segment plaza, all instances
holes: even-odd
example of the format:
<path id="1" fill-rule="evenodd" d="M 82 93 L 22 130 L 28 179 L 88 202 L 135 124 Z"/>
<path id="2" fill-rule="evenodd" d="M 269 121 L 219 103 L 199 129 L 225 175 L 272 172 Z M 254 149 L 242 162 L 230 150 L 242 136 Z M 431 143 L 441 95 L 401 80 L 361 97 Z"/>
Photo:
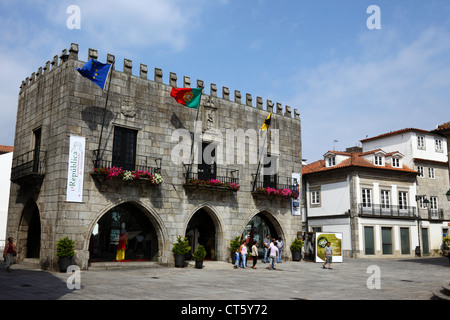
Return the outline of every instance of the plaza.
<path id="1" fill-rule="evenodd" d="M 194 268 L 192 262 L 185 268 L 164 267 L 155 262 L 146 262 L 138 264 L 115 263 L 116 268 L 98 267 L 80 271 L 79 278 L 82 289 L 68 289 L 67 282 L 69 274 L 43 270 L 23 264 L 14 264 L 10 273 L 6 272 L 4 262 L 0 262 L 0 300 L 170 300 L 201 301 L 212 300 L 216 301 L 241 300 L 243 304 L 252 301 L 292 300 L 431 300 L 434 291 L 439 291 L 443 284 L 450 284 L 449 259 L 442 257 L 428 258 L 394 259 L 346 259 L 341 263 L 335 263 L 332 270 L 322 269 L 321 263 L 287 261 L 278 265 L 278 270 L 267 270 L 267 265 L 259 259 L 256 270 L 251 268 L 234 270 L 231 263 L 219 261 L 205 261 L 203 270 Z M 374 266 L 379 270 L 379 289 L 374 288 L 375 280 Z"/>

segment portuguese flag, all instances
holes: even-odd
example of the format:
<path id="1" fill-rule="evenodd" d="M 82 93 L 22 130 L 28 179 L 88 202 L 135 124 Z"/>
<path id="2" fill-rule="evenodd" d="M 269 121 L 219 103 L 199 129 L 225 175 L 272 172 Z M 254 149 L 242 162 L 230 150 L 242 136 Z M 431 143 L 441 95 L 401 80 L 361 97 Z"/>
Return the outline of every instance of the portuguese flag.
<path id="1" fill-rule="evenodd" d="M 198 109 L 201 97 L 202 92 L 202 88 L 172 88 L 170 95 L 175 98 L 177 102 L 190 108 Z"/>

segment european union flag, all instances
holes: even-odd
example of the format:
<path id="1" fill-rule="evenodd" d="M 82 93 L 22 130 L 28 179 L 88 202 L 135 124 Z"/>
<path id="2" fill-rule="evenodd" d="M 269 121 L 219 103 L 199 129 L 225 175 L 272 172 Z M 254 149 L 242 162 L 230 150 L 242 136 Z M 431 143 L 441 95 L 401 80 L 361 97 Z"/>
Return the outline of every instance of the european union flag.
<path id="1" fill-rule="evenodd" d="M 111 65 L 109 64 L 105 64 L 101 63 L 94 59 L 90 59 L 82 68 L 76 68 L 77 71 L 84 77 L 92 81 L 96 84 L 103 90 L 105 86 L 106 81 Z"/>

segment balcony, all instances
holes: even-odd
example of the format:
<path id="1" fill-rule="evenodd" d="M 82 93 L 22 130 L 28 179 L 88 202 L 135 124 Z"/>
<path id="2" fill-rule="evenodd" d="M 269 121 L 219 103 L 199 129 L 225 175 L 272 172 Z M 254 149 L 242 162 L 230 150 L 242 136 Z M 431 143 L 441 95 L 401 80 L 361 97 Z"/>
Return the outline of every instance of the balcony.
<path id="1" fill-rule="evenodd" d="M 367 204 L 359 203 L 358 206 L 358 213 L 360 216 L 369 217 L 390 218 L 413 219 L 417 219 L 416 211 L 416 207 L 408 206 L 389 205 L 371 204 L 368 206 Z"/>
<path id="2" fill-rule="evenodd" d="M 46 157 L 46 153 L 42 151 L 41 152 L 37 152 L 33 150 L 14 158 L 12 162 L 11 177 L 11 181 L 18 184 L 28 183 L 31 184 L 41 183 L 45 175 L 44 160 Z"/>
<path id="3" fill-rule="evenodd" d="M 103 151 L 101 155 L 97 158 L 97 154 L 94 150 L 94 171 L 91 175 L 99 187 L 100 191 L 106 191 L 108 187 L 113 187 L 124 184 L 131 186 L 135 185 L 142 187 L 142 191 L 146 194 L 146 186 L 151 186 L 158 185 L 163 182 L 161 175 L 161 158 L 154 158 L 147 156 L 137 156 L 131 161 L 122 161 L 113 157 L 112 152 Z"/>
<path id="4" fill-rule="evenodd" d="M 288 199 L 297 198 L 299 194 L 297 189 L 292 183 L 292 178 L 283 177 L 283 178 L 278 177 L 278 175 L 274 175 L 268 176 L 269 175 L 255 177 L 255 175 L 253 175 L 252 195 L 257 198 L 270 199 Z"/>
<path id="5" fill-rule="evenodd" d="M 428 209 L 428 219 L 431 220 L 444 220 L 444 209 L 440 208 L 441 209 Z"/>
<path id="6" fill-rule="evenodd" d="M 182 185 L 188 190 L 197 190 L 223 191 L 236 192 L 240 190 L 239 179 L 239 170 L 231 168 L 218 166 L 214 164 L 208 166 L 185 164 L 185 183 Z"/>

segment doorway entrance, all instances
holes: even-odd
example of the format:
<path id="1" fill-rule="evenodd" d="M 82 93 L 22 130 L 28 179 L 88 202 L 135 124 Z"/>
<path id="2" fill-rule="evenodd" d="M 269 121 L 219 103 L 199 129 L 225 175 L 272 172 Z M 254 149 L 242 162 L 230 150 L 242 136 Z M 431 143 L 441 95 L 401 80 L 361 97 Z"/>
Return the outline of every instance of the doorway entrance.
<path id="1" fill-rule="evenodd" d="M 29 200 L 24 207 L 20 224 L 19 229 L 17 242 L 18 248 L 24 248 L 24 258 L 31 258 L 36 259 L 40 258 L 41 240 L 41 226 L 40 215 L 39 210 L 34 200 Z"/>
<path id="2" fill-rule="evenodd" d="M 264 256 L 264 240 L 268 234 L 271 242 L 272 238 L 278 239 L 279 235 L 275 227 L 268 217 L 268 213 L 260 212 L 251 219 L 245 228 L 242 234 L 242 239 L 246 239 L 247 247 L 250 249 L 255 240 L 257 242 L 258 254 L 259 258 Z"/>
<path id="3" fill-rule="evenodd" d="M 209 213 L 204 209 L 200 209 L 193 215 L 189 222 L 185 233 L 191 247 L 191 252 L 187 256 L 188 259 L 191 259 L 193 254 L 199 245 L 203 245 L 207 253 L 205 259 L 210 260 L 216 260 L 216 230 L 215 225 Z"/>
<path id="4" fill-rule="evenodd" d="M 126 203 L 117 206 L 106 213 L 102 216 L 96 225 L 91 235 L 89 246 L 90 257 L 89 262 L 122 261 L 157 261 L 158 255 L 158 238 L 154 227 L 147 215 L 136 206 L 130 203 Z"/>

